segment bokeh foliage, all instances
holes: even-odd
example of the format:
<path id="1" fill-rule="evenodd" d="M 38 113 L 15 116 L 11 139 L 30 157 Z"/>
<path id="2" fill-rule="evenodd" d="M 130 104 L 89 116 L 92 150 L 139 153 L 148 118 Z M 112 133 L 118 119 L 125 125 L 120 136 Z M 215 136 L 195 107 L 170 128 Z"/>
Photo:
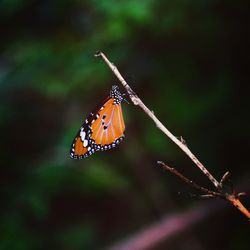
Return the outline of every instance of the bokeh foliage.
<path id="1" fill-rule="evenodd" d="M 249 146 L 249 114 L 248 93 L 249 43 L 248 10 L 244 1 L 183 0 L 173 1 L 157 1 L 147 0 L 135 1 L 95 0 L 87 1 L 75 0 L 47 1 L 1 0 L 0 5 L 0 81 L 1 167 L 1 224 L 0 249 L 99 249 L 140 229 L 164 215 L 186 207 L 197 205 L 192 200 L 177 196 L 177 192 L 185 189 L 175 178 L 155 167 L 156 160 L 165 160 L 204 185 L 208 183 L 179 150 L 155 128 L 154 124 L 142 113 L 131 105 L 123 104 L 126 127 L 126 140 L 116 149 L 78 162 L 70 160 L 68 153 L 72 139 L 88 112 L 102 100 L 116 80 L 105 64 L 93 56 L 96 50 L 103 50 L 118 67 L 134 89 L 175 135 L 183 135 L 190 147 L 218 178 L 227 170 L 231 170 L 236 182 L 249 180 L 248 156 Z M 216 217 L 218 227 L 214 228 L 212 222 L 206 222 L 200 231 L 194 234 L 202 249 L 211 249 L 212 242 L 218 241 L 217 234 L 222 235 L 219 245 L 221 249 L 245 249 L 246 230 L 238 213 L 231 210 L 231 222 L 241 228 L 228 230 L 226 215 Z M 170 249 L 182 249 L 182 243 L 173 242 Z M 184 243 L 188 236 L 183 236 Z"/>

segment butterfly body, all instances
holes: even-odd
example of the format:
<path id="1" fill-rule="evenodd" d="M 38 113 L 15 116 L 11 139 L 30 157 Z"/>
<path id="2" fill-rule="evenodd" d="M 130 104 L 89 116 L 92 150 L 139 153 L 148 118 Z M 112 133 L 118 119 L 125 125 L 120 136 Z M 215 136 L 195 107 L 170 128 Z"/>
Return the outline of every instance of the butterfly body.
<path id="1" fill-rule="evenodd" d="M 70 152 L 70 157 L 74 159 L 82 159 L 87 157 L 98 151 L 102 151 L 111 149 L 117 146 L 121 142 L 124 137 L 125 126 L 123 118 L 122 111 L 121 103 L 123 99 L 122 95 L 119 90 L 118 86 L 114 85 L 111 90 L 109 96 L 104 100 L 102 105 L 95 111 L 90 113 L 89 117 L 87 118 L 77 134 L 72 144 Z"/>

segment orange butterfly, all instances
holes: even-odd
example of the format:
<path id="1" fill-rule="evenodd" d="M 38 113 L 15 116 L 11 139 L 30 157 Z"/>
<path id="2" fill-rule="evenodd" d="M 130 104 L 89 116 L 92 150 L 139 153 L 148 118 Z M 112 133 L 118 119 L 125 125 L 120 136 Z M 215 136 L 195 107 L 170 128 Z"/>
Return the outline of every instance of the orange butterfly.
<path id="1" fill-rule="evenodd" d="M 125 126 L 123 118 L 121 103 L 123 100 L 122 94 L 119 90 L 118 86 L 114 85 L 111 90 L 109 96 L 104 100 L 102 105 L 95 111 L 90 113 L 90 114 L 80 129 L 75 138 L 72 144 L 70 152 L 70 157 L 74 159 L 81 159 L 85 158 L 98 151 L 102 151 L 110 149 L 116 147 L 121 141 L 124 137 Z"/>

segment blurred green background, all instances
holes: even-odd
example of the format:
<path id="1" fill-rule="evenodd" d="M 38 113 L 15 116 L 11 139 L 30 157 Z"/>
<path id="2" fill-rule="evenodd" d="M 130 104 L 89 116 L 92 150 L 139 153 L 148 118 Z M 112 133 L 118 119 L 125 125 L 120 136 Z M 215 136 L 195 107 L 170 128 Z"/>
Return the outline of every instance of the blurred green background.
<path id="1" fill-rule="evenodd" d="M 72 141 L 81 124 L 91 110 L 106 97 L 111 87 L 117 80 L 105 64 L 94 56 L 95 51 L 102 50 L 118 67 L 124 76 L 145 103 L 176 136 L 183 136 L 190 148 L 218 179 L 228 170 L 232 173 L 232 181 L 237 186 L 246 183 L 244 191 L 250 190 L 249 152 L 249 43 L 249 9 L 245 1 L 184 0 L 170 1 L 134 1 L 96 0 L 88 1 L 74 0 L 48 1 L 0 0 L 0 84 L 1 164 L 0 183 L 1 187 L 0 250 L 39 249 L 102 249 L 137 232 L 166 215 L 192 208 L 204 203 L 188 197 L 191 190 L 173 176 L 158 167 L 155 161 L 162 160 L 175 167 L 197 182 L 208 187 L 212 186 L 186 156 L 166 137 L 158 130 L 150 119 L 135 106 L 124 103 L 123 109 L 126 126 L 126 138 L 116 149 L 94 155 L 79 162 L 69 159 L 69 149 Z M 249 222 L 235 209 L 228 205 L 209 220 L 205 220 L 185 233 L 155 249 L 246 249 L 249 236 Z M 243 199 L 249 208 L 249 196 Z"/>

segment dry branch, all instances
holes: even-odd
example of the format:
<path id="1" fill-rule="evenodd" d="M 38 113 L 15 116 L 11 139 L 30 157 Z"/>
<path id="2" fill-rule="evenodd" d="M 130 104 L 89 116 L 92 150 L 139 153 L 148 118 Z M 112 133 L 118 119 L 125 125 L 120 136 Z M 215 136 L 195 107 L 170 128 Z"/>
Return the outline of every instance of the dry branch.
<path id="1" fill-rule="evenodd" d="M 229 172 L 226 172 L 222 177 L 220 182 L 216 180 L 216 179 L 188 148 L 185 142 L 182 138 L 180 140 L 169 131 L 161 122 L 155 115 L 141 100 L 138 96 L 131 88 L 122 76 L 116 66 L 108 60 L 108 58 L 102 52 L 98 52 L 94 55 L 97 57 L 101 57 L 115 75 L 126 90 L 133 104 L 138 106 L 155 122 L 156 126 L 176 144 L 195 164 L 208 178 L 214 186 L 216 190 L 216 192 L 199 186 L 172 168 L 163 163 L 160 165 L 165 166 L 165 170 L 166 169 L 174 174 L 190 185 L 192 184 L 193 187 L 200 190 L 208 195 L 216 197 L 225 199 L 229 202 L 239 210 L 250 220 L 250 213 L 243 205 L 239 200 L 240 194 L 231 193 L 227 193 L 222 190 L 223 186 L 229 175 Z"/>
<path id="2" fill-rule="evenodd" d="M 221 193 L 210 190 L 199 185 L 185 176 L 183 175 L 174 168 L 170 167 L 164 163 L 160 161 L 157 162 L 157 163 L 162 166 L 162 167 L 178 177 L 179 178 L 184 182 L 193 188 L 196 189 L 202 193 L 206 193 L 210 197 L 219 197 L 224 198 L 224 197 Z"/>

